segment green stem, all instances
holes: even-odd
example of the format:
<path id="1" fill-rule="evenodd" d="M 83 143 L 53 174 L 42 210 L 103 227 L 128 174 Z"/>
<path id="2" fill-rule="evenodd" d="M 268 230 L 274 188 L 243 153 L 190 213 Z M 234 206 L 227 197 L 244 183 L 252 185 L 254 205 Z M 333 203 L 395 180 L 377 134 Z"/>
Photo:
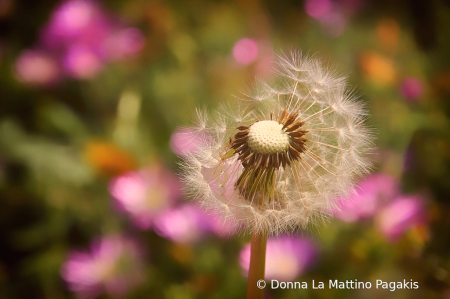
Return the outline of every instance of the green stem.
<path id="1" fill-rule="evenodd" d="M 259 234 L 255 233 L 252 233 L 251 244 L 251 252 L 250 265 L 248 277 L 248 282 L 247 295 L 246 299 L 263 299 L 264 289 L 260 289 L 257 284 L 259 280 L 264 280 L 265 276 L 265 257 L 266 253 L 267 233 L 263 233 Z"/>

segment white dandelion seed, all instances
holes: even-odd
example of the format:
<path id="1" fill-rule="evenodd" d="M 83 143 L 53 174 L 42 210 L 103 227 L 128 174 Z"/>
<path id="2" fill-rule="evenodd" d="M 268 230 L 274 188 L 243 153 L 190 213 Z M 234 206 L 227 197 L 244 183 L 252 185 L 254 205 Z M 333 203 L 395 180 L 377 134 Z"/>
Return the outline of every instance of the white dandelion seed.
<path id="1" fill-rule="evenodd" d="M 202 143 L 195 152 L 183 157 L 182 176 L 186 189 L 203 207 L 223 216 L 224 221 L 254 233 L 278 234 L 305 226 L 309 223 L 326 218 L 335 206 L 334 198 L 351 190 L 355 179 L 369 171 L 371 164 L 367 156 L 373 145 L 371 131 L 363 124 L 367 112 L 347 85 L 346 78 L 337 76 L 335 70 L 325 66 L 323 62 L 313 57 L 304 57 L 299 53 L 293 53 L 289 56 L 277 56 L 277 71 L 280 81 L 276 87 L 260 81 L 254 91 L 246 92 L 237 104 L 221 106 L 214 114 L 209 115 L 205 112 L 199 112 L 195 127 L 189 128 L 209 141 Z"/>

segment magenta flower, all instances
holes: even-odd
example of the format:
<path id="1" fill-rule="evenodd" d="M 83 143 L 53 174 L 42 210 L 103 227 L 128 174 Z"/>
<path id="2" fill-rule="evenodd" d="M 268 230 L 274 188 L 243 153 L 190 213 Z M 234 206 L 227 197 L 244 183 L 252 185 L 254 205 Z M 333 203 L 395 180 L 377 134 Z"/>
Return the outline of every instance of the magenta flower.
<path id="1" fill-rule="evenodd" d="M 329 13 L 326 18 L 322 19 L 320 23 L 321 23 L 322 31 L 327 35 L 331 37 L 337 37 L 341 35 L 344 31 L 345 27 L 345 21 L 344 17 L 340 12 L 336 11 Z"/>
<path id="2" fill-rule="evenodd" d="M 80 252 L 76 251 L 69 254 L 61 269 L 61 276 L 67 283 L 70 290 L 76 292 L 77 298 L 93 298 L 105 293 L 113 297 L 125 297 L 128 291 L 139 284 L 143 281 L 142 250 L 134 240 L 121 236 L 106 236 L 92 243 L 90 252 Z"/>
<path id="3" fill-rule="evenodd" d="M 154 219 L 173 205 L 180 195 L 180 187 L 178 179 L 168 170 L 160 166 L 156 166 L 138 171 L 129 172 L 112 180 L 109 186 L 109 192 L 115 198 L 118 209 L 129 214 L 135 226 L 141 229 L 147 229 L 153 226 Z"/>
<path id="4" fill-rule="evenodd" d="M 98 56 L 88 48 L 84 46 L 80 45 L 74 45 L 68 49 L 65 57 L 64 66 L 66 73 L 75 78 L 82 79 L 90 79 L 95 77 L 104 67 L 104 63 L 100 60 Z"/>
<path id="5" fill-rule="evenodd" d="M 123 27 L 121 23 L 96 2 L 89 0 L 69 0 L 63 2 L 55 8 L 48 23 L 41 28 L 38 47 L 42 53 L 39 61 L 35 57 L 32 65 L 36 65 L 36 67 L 29 66 L 30 56 L 25 59 L 18 59 L 17 66 L 19 77 L 23 82 L 42 85 L 55 77 L 55 70 L 63 70 L 63 75 L 79 79 L 91 79 L 98 75 L 108 62 L 120 60 L 130 57 L 141 51 L 145 43 L 145 38 L 141 31 L 135 28 Z M 41 78 L 34 73 L 42 74 Z"/>
<path id="6" fill-rule="evenodd" d="M 240 64 L 245 65 L 247 65 L 253 62 L 257 59 L 258 55 L 258 45 L 256 41 L 254 39 L 250 38 L 242 38 L 236 42 L 232 50 L 234 59 Z"/>
<path id="7" fill-rule="evenodd" d="M 70 0 L 61 3 L 54 11 L 49 21 L 41 30 L 41 42 L 49 51 L 61 54 L 65 56 L 66 52 L 74 45 L 81 45 L 96 53 L 99 51 L 103 41 L 109 37 L 114 29 L 114 25 L 106 13 L 96 2 L 88 0 Z"/>
<path id="8" fill-rule="evenodd" d="M 187 204 L 166 211 L 159 216 L 155 221 L 155 232 L 159 235 L 172 241 L 178 243 L 193 243 L 200 240 L 208 230 L 208 222 L 204 214 L 195 206 L 191 204 Z"/>
<path id="9" fill-rule="evenodd" d="M 406 100 L 410 102 L 414 102 L 418 100 L 417 99 L 421 97 L 423 93 L 423 85 L 421 81 L 415 78 L 410 77 L 403 80 L 403 81 L 401 85 L 401 93 Z"/>
<path id="10" fill-rule="evenodd" d="M 180 156 L 184 156 L 187 154 L 194 154 L 199 145 L 204 143 L 206 141 L 205 138 L 188 129 L 178 128 L 173 133 L 170 139 L 170 147 L 172 151 L 176 154 Z"/>
<path id="11" fill-rule="evenodd" d="M 142 50 L 145 44 L 145 38 L 142 32 L 135 28 L 127 28 L 123 29 L 120 29 L 113 32 L 111 34 L 107 39 L 105 39 L 102 46 L 103 50 L 104 56 L 107 60 L 112 61 L 121 60 L 138 52 Z"/>
<path id="12" fill-rule="evenodd" d="M 329 0 L 306 0 L 304 4 L 304 8 L 307 14 L 312 17 L 319 20 L 322 20 L 328 17 L 328 16 L 331 12 L 333 7 L 333 3 Z"/>
<path id="13" fill-rule="evenodd" d="M 223 219 L 222 219 L 216 215 L 205 215 L 206 219 L 207 219 L 209 231 L 218 236 L 223 238 L 230 237 L 237 233 L 239 229 L 237 226 L 232 224 L 233 223 L 223 221 Z"/>
<path id="14" fill-rule="evenodd" d="M 30 50 L 24 50 L 20 55 L 16 61 L 16 68 L 18 80 L 26 84 L 42 86 L 46 86 L 50 85 L 54 83 L 58 80 L 60 75 L 60 71 L 57 62 L 49 55 L 44 52 L 40 51 Z"/>
<path id="15" fill-rule="evenodd" d="M 348 197 L 342 198 L 338 202 L 338 209 L 334 209 L 334 215 L 339 218 L 347 222 L 354 222 L 365 218 L 369 218 L 373 216 L 379 207 L 392 200 L 400 193 L 400 189 L 398 181 L 394 178 L 388 175 L 380 173 L 376 173 L 368 176 L 360 182 L 356 188 L 355 192 Z"/>
<path id="16" fill-rule="evenodd" d="M 424 201 L 420 196 L 414 195 L 405 195 L 397 198 L 390 204 L 381 210 L 376 219 L 376 225 L 379 229 L 389 241 L 396 241 L 404 232 L 413 227 L 424 224 L 426 219 L 424 205 Z"/>
<path id="17" fill-rule="evenodd" d="M 295 279 L 301 274 L 312 267 L 317 257 L 317 251 L 316 247 L 312 241 L 306 238 L 290 236 L 284 236 L 276 238 L 269 238 L 267 242 L 266 253 L 265 280 L 278 279 L 284 281 L 291 281 Z M 250 252 L 251 248 L 250 243 L 243 247 L 240 253 L 240 265 L 247 277 L 247 275 L 250 263 Z"/>

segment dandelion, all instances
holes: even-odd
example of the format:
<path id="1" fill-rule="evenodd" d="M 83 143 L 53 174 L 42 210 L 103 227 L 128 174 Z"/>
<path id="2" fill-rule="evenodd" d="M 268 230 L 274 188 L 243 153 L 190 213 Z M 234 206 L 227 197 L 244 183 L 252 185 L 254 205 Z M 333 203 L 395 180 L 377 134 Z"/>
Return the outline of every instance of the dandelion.
<path id="1" fill-rule="evenodd" d="M 185 156 L 182 165 L 184 183 L 188 192 L 205 208 L 216 214 L 221 214 L 224 220 L 252 233 L 252 256 L 255 247 L 255 260 L 260 259 L 254 266 L 258 268 L 256 277 L 263 277 L 265 244 L 267 234 L 278 234 L 296 229 L 316 220 L 325 218 L 335 206 L 334 198 L 348 192 L 357 177 L 368 172 L 371 165 L 366 156 L 372 145 L 371 131 L 364 126 L 365 110 L 352 91 L 347 86 L 345 77 L 338 76 L 335 71 L 314 57 L 305 57 L 298 53 L 294 53 L 289 56 L 278 56 L 276 62 L 279 85 L 272 86 L 260 80 L 251 92 L 245 93 L 236 104 L 222 107 L 210 118 L 206 112 L 199 111 L 196 124 L 190 129 L 200 136 L 208 136 L 211 140 L 203 144 L 193 153 Z M 249 285 L 255 279 L 250 263 Z"/>

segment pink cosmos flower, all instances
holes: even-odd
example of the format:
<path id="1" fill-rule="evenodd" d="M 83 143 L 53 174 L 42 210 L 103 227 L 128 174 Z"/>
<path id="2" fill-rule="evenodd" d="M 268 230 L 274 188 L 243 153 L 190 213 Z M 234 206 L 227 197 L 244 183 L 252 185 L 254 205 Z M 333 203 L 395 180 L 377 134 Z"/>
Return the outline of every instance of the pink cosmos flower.
<path id="1" fill-rule="evenodd" d="M 142 32 L 135 28 L 126 28 L 124 29 L 120 29 L 113 32 L 104 41 L 102 45 L 103 55 L 107 60 L 112 61 L 121 60 L 138 52 L 142 50 L 145 44 L 145 38 Z"/>
<path id="2" fill-rule="evenodd" d="M 424 224 L 426 220 L 424 206 L 424 201 L 420 196 L 414 195 L 403 195 L 394 200 L 391 204 L 382 209 L 376 218 L 376 225 L 389 241 L 395 241 L 405 232 L 412 227 Z"/>
<path id="3" fill-rule="evenodd" d="M 153 166 L 153 167 L 136 171 L 129 172 L 112 180 L 109 186 L 109 192 L 114 198 L 119 209 L 129 214 L 135 226 L 141 229 L 148 229 L 152 227 L 155 218 L 172 206 L 179 197 L 181 188 L 178 179 L 169 170 L 165 169 L 161 166 Z"/>
<path id="4" fill-rule="evenodd" d="M 94 77 L 103 69 L 104 65 L 97 55 L 88 48 L 81 45 L 75 45 L 70 48 L 66 54 L 64 64 L 65 69 L 68 74 L 75 78 L 82 79 L 90 79 Z"/>
<path id="5" fill-rule="evenodd" d="M 267 242 L 266 253 L 265 280 L 278 279 L 284 281 L 291 281 L 297 278 L 302 273 L 311 268 L 316 260 L 317 256 L 317 251 L 316 247 L 312 241 L 306 238 L 290 236 L 284 236 L 276 238 L 269 238 Z M 248 274 L 250 259 L 251 243 L 249 243 L 243 247 L 240 253 L 240 265 L 247 276 Z"/>
<path id="6" fill-rule="evenodd" d="M 209 231 L 210 231 L 217 236 L 224 238 L 233 236 L 234 235 L 238 232 L 238 227 L 229 222 L 225 222 L 216 215 L 205 215 L 206 221 L 207 219 L 208 227 Z"/>
<path id="7" fill-rule="evenodd" d="M 330 0 L 306 0 L 304 4 L 304 8 L 307 14 L 316 19 L 320 20 L 325 18 L 331 13 L 333 4 Z"/>
<path id="8" fill-rule="evenodd" d="M 400 189 L 398 181 L 394 178 L 388 175 L 380 173 L 376 173 L 368 176 L 359 183 L 354 193 L 347 198 L 342 198 L 338 203 L 338 209 L 334 209 L 334 215 L 339 218 L 347 222 L 354 222 L 366 218 L 372 217 L 379 207 L 392 200 L 400 193 Z"/>
<path id="9" fill-rule="evenodd" d="M 42 86 L 46 86 L 50 85 L 54 83 L 59 79 L 60 71 L 57 62 L 49 55 L 44 52 L 40 51 L 32 50 L 24 50 L 16 60 L 16 66 L 17 76 L 20 81 L 27 84 L 34 85 Z"/>
<path id="10" fill-rule="evenodd" d="M 41 42 L 49 51 L 64 54 L 74 44 L 82 45 L 94 51 L 99 48 L 101 44 L 111 33 L 114 28 L 113 24 L 106 12 L 94 1 L 86 0 L 69 0 L 62 3 L 56 7 L 49 21 L 41 30 Z"/>
<path id="11" fill-rule="evenodd" d="M 19 77 L 23 82 L 43 85 L 52 80 L 57 76 L 64 75 L 78 79 L 91 79 L 98 75 L 108 62 L 120 60 L 130 57 L 141 51 L 145 43 L 145 37 L 139 29 L 135 28 L 124 27 L 120 22 L 95 1 L 91 0 L 67 0 L 58 5 L 53 12 L 49 21 L 40 29 L 40 39 L 38 44 L 41 54 L 32 56 L 28 53 L 17 60 L 17 66 Z M 62 70 L 60 74 L 57 70 Z"/>
<path id="12" fill-rule="evenodd" d="M 170 139 L 170 147 L 173 152 L 179 156 L 183 156 L 187 154 L 194 153 L 200 144 L 203 144 L 206 140 L 198 134 L 188 129 L 182 128 L 177 128 L 173 133 Z"/>
<path id="13" fill-rule="evenodd" d="M 203 212 L 194 205 L 190 204 L 186 204 L 181 206 L 168 210 L 161 214 L 155 221 L 155 232 L 162 237 L 166 238 L 174 242 L 181 243 L 193 243 L 200 240 L 207 232 L 209 227 L 208 222 Z"/>
<path id="14" fill-rule="evenodd" d="M 410 77 L 403 80 L 403 81 L 401 85 L 401 93 L 406 100 L 410 102 L 415 102 L 422 96 L 423 92 L 423 85 L 421 81 L 415 78 Z"/>
<path id="15" fill-rule="evenodd" d="M 232 50 L 234 59 L 240 64 L 245 65 L 247 65 L 253 62 L 257 59 L 258 55 L 258 44 L 254 39 L 250 38 L 242 38 L 236 42 Z"/>
<path id="16" fill-rule="evenodd" d="M 67 258 L 61 269 L 61 276 L 67 283 L 70 290 L 75 292 L 78 298 L 93 298 L 105 293 L 113 297 L 124 297 L 130 289 L 138 285 L 143 281 L 142 250 L 134 240 L 123 236 L 106 236 L 92 243 L 90 252 L 83 252 L 75 251 L 70 253 Z"/>

